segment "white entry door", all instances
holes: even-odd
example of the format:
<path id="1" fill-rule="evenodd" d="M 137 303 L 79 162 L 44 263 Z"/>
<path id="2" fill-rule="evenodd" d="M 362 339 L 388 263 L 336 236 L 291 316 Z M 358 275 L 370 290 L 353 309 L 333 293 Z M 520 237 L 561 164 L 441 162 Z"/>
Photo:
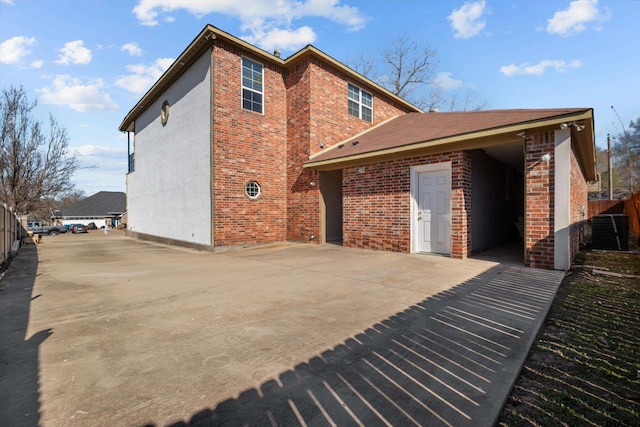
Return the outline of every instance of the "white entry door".
<path id="1" fill-rule="evenodd" d="M 415 212 L 416 252 L 436 253 L 449 255 L 451 251 L 451 174 L 450 169 L 417 172 L 416 208 Z"/>

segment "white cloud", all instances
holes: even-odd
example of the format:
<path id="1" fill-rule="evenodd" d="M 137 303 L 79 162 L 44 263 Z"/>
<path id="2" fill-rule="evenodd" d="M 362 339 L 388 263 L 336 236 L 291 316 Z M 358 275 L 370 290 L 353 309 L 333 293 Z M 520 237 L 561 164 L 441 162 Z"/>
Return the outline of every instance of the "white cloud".
<path id="1" fill-rule="evenodd" d="M 431 84 L 433 86 L 448 90 L 456 89 L 460 88 L 463 84 L 462 80 L 454 79 L 451 72 L 439 72 L 436 76 Z"/>
<path id="2" fill-rule="evenodd" d="M 85 65 L 92 61 L 92 54 L 90 50 L 85 47 L 82 40 L 75 40 L 77 41 L 67 42 L 60 50 L 59 59 L 55 62 L 63 65 L 76 64 Z"/>
<path id="3" fill-rule="evenodd" d="M 29 48 L 37 44 L 35 37 L 28 38 L 23 36 L 17 36 L 6 40 L 0 44 L 0 62 L 7 64 L 15 64 L 20 62 L 22 58 L 30 54 L 31 52 Z"/>
<path id="4" fill-rule="evenodd" d="M 316 34 L 309 26 L 304 26 L 294 30 L 287 30 L 273 29 L 266 32 L 255 31 L 254 35 L 245 37 L 245 40 L 253 44 L 258 44 L 263 48 L 270 51 L 275 49 L 292 50 L 296 49 L 298 47 L 313 43 L 316 39 Z"/>
<path id="5" fill-rule="evenodd" d="M 121 144 L 115 147 L 100 145 L 81 145 L 69 148 L 73 153 L 77 154 L 80 162 L 80 167 L 75 173 L 73 178 L 76 188 L 81 188 L 88 194 L 93 194 L 99 191 L 123 191 L 125 187 L 127 167 L 128 163 L 127 152 L 127 145 L 126 141 L 117 141 Z M 120 131 L 108 136 L 112 141 L 120 138 Z"/>
<path id="6" fill-rule="evenodd" d="M 126 155 L 127 151 L 127 146 L 120 147 L 116 147 L 95 145 L 81 145 L 83 146 L 74 147 L 76 152 L 81 156 L 86 157 L 114 158 L 118 158 L 122 160 L 127 160 L 122 158 L 122 154 Z"/>
<path id="7" fill-rule="evenodd" d="M 0 0 L 0 3 L 4 3 L 9 5 L 14 6 L 15 4 L 13 0 Z"/>
<path id="8" fill-rule="evenodd" d="M 35 60 L 30 63 L 31 68 L 39 69 L 43 66 L 44 62 L 45 61 L 39 60 Z"/>
<path id="9" fill-rule="evenodd" d="M 171 58 L 158 58 L 151 65 L 137 64 L 129 65 L 125 68 L 132 74 L 117 77 L 115 85 L 136 94 L 141 94 L 147 91 L 169 67 L 175 60 Z"/>
<path id="10" fill-rule="evenodd" d="M 598 7 L 598 0 L 575 0 L 570 2 L 569 7 L 563 10 L 557 11 L 552 18 L 548 19 L 546 29 L 548 33 L 566 36 L 581 32 L 587 28 L 587 24 L 591 22 L 598 22 L 610 19 L 610 13 L 607 11 L 601 11 Z"/>
<path id="11" fill-rule="evenodd" d="M 85 112 L 91 110 L 117 110 L 117 105 L 110 99 L 109 95 L 101 91 L 103 84 L 102 80 L 96 79 L 84 85 L 80 80 L 67 75 L 57 75 L 53 82 L 53 88 L 46 87 L 40 90 L 42 94 L 41 99 L 44 103 L 60 106 L 65 106 L 79 112 Z"/>
<path id="12" fill-rule="evenodd" d="M 182 9 L 198 17 L 214 13 L 218 13 L 233 16 L 240 20 L 242 30 L 250 33 L 245 38 L 266 49 L 278 48 L 283 49 L 294 49 L 302 46 L 315 39 L 315 33 L 308 27 L 292 29 L 292 22 L 306 17 L 314 17 L 325 18 L 345 26 L 351 31 L 356 31 L 363 28 L 367 19 L 356 7 L 340 4 L 340 0 L 201 0 L 197 1 L 187 0 L 139 0 L 133 11 L 140 23 L 144 25 L 153 26 L 158 25 L 160 14 L 165 20 L 174 20 L 169 14 Z M 294 43 L 296 34 L 303 37 L 298 43 Z M 275 45 L 279 40 L 284 45 Z"/>
<path id="13" fill-rule="evenodd" d="M 536 64 L 532 65 L 525 63 L 519 65 L 511 64 L 507 66 L 503 66 L 499 69 L 505 76 L 524 75 L 543 75 L 547 69 L 553 69 L 560 74 L 572 68 L 578 68 L 582 66 L 581 61 L 575 60 L 568 62 L 561 60 L 550 60 L 546 59 Z"/>
<path id="14" fill-rule="evenodd" d="M 130 54 L 128 55 L 135 56 L 141 56 L 142 54 L 142 49 L 139 47 L 137 43 L 133 42 L 122 45 L 121 49 L 121 51 L 125 51 Z"/>
<path id="15" fill-rule="evenodd" d="M 482 19 L 485 12 L 486 0 L 481 0 L 479 1 L 466 3 L 460 9 L 454 9 L 452 13 L 447 18 L 455 32 L 453 37 L 465 39 L 473 37 L 479 34 L 487 23 Z"/>

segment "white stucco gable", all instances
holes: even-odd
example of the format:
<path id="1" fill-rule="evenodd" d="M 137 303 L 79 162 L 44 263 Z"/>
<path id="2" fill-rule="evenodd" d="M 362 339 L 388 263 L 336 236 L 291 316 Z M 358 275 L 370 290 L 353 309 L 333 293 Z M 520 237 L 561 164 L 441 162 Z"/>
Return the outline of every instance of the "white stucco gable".
<path id="1" fill-rule="evenodd" d="M 210 50 L 206 50 L 187 70 L 152 103 L 142 113 L 135 121 L 133 148 L 136 169 L 127 175 L 128 229 L 137 233 L 141 233 L 208 246 L 212 245 L 211 156 L 211 60 Z M 166 100 L 169 107 L 165 125 L 161 117 L 161 109 Z"/>

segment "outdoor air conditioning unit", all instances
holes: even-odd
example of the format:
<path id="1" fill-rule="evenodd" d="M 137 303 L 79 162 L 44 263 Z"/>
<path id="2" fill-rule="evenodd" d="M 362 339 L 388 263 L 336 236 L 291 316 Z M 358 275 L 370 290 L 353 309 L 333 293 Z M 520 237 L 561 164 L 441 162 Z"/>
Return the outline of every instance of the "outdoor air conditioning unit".
<path id="1" fill-rule="evenodd" d="M 629 224 L 628 215 L 622 214 L 605 214 L 592 216 L 592 249 L 628 251 L 629 235 Z"/>

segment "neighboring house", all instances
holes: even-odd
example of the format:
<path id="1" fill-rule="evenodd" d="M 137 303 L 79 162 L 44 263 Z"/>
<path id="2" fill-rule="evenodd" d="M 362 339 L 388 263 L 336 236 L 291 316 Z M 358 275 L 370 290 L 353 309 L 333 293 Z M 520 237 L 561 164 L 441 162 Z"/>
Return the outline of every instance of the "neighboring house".
<path id="1" fill-rule="evenodd" d="M 459 258 L 523 238 L 523 263 L 535 267 L 567 269 L 572 256 L 577 252 L 587 204 L 587 181 L 595 179 L 593 121 L 592 109 L 501 110 L 460 113 L 425 113 L 310 45 L 284 60 L 213 27 L 207 26 L 127 115 L 119 128 L 129 134 L 129 172 L 127 176 L 128 233 L 133 236 L 182 244 L 209 250 L 290 240 L 308 242 L 341 241 L 345 246 L 415 253 L 440 253 Z"/>
<path id="2" fill-rule="evenodd" d="M 87 225 L 92 222 L 98 227 L 104 226 L 115 227 L 120 221 L 121 216 L 126 212 L 126 194 L 122 192 L 117 192 L 101 191 L 81 200 L 65 209 L 59 211 L 59 216 L 61 216 L 63 225 L 78 224 L 82 224 Z"/>

